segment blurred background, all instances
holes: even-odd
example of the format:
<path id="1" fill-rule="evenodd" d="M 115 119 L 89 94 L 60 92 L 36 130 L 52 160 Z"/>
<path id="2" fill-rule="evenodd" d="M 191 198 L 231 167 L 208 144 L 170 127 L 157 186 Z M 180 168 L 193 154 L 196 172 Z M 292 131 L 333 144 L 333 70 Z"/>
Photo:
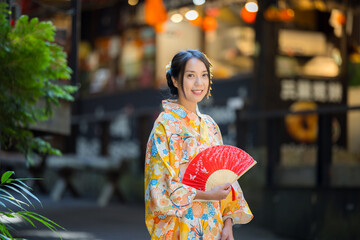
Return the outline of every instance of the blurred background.
<path id="1" fill-rule="evenodd" d="M 246 198 L 255 217 L 251 223 L 236 230 L 236 239 L 295 239 L 360 239 L 360 2 L 355 0 L 43 0 L 7 0 L 12 11 L 11 22 L 23 14 L 53 23 L 56 27 L 56 41 L 67 52 L 69 65 L 73 70 L 71 84 L 79 86 L 74 102 L 61 104 L 50 121 L 39 123 L 31 128 L 35 135 L 41 137 L 63 152 L 62 156 L 48 156 L 39 163 L 28 168 L 23 157 L 15 152 L 1 152 L 1 172 L 13 169 L 18 177 L 42 177 L 43 181 L 34 183 L 34 191 L 44 203 L 43 214 L 70 229 L 74 226 L 82 226 L 75 230 L 97 235 L 63 235 L 63 239 L 149 239 L 144 224 L 143 199 L 144 195 L 143 176 L 146 145 L 153 123 L 161 110 L 161 100 L 169 97 L 165 76 L 165 67 L 178 50 L 198 49 L 204 52 L 213 64 L 214 83 L 211 97 L 203 101 L 199 107 L 202 113 L 209 114 L 219 124 L 225 144 L 240 147 L 252 155 L 258 164 L 239 180 Z M 42 238 L 25 231 L 29 239 L 54 239 L 45 234 Z M 100 214 L 107 214 L 108 222 L 102 219 Z M 102 225 L 102 232 L 94 227 Z"/>

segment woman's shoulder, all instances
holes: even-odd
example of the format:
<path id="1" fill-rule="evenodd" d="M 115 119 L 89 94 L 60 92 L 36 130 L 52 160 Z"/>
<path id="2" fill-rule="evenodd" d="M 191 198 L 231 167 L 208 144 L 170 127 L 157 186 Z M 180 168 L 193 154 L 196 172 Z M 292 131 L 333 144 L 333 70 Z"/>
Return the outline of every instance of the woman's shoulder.
<path id="1" fill-rule="evenodd" d="M 171 113 L 172 112 L 164 112 L 164 111 L 160 113 L 155 122 L 156 123 L 162 124 L 164 125 L 170 123 L 178 122 L 180 120 L 176 115 Z"/>
<path id="2" fill-rule="evenodd" d="M 207 124 L 213 125 L 217 126 L 216 122 L 214 120 L 211 116 L 206 114 L 202 114 L 202 116 Z"/>

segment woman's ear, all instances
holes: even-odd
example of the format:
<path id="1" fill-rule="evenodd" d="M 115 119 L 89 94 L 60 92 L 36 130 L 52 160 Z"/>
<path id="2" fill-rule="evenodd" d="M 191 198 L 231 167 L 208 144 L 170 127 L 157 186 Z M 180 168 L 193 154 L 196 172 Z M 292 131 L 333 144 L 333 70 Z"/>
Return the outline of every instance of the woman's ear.
<path id="1" fill-rule="evenodd" d="M 178 88 L 178 81 L 173 77 L 171 77 L 173 83 L 176 88 Z"/>

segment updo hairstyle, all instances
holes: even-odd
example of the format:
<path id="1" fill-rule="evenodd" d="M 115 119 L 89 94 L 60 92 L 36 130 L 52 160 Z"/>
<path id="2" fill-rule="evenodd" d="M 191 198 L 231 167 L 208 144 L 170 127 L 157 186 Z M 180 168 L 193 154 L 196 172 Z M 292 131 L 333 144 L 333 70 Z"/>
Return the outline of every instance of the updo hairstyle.
<path id="1" fill-rule="evenodd" d="M 203 62 L 205 64 L 208 74 L 209 78 L 209 82 L 208 93 L 210 89 L 210 84 L 212 76 L 211 73 L 211 68 L 212 66 L 210 62 L 206 56 L 201 52 L 197 50 L 187 50 L 185 51 L 181 51 L 176 54 L 173 58 L 170 64 L 171 65 L 169 69 L 167 70 L 166 75 L 167 83 L 171 94 L 173 98 L 177 98 L 178 96 L 178 88 L 174 86 L 172 79 L 170 78 L 174 77 L 175 79 L 179 84 L 179 85 L 184 93 L 183 86 L 183 81 L 185 68 L 187 61 L 191 59 L 192 58 L 196 58 Z"/>

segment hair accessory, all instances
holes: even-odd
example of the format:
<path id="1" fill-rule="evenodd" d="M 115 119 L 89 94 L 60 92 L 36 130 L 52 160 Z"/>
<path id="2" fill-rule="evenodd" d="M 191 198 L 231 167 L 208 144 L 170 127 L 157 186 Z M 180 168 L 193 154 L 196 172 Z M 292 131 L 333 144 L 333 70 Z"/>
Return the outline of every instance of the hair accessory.
<path id="1" fill-rule="evenodd" d="M 212 87 L 211 86 L 213 82 L 211 79 L 210 77 L 210 85 L 209 90 L 206 96 L 208 100 L 211 95 L 212 97 L 211 93 Z"/>
<path id="2" fill-rule="evenodd" d="M 166 69 L 166 73 L 171 67 L 171 60 L 166 66 L 165 69 Z"/>

